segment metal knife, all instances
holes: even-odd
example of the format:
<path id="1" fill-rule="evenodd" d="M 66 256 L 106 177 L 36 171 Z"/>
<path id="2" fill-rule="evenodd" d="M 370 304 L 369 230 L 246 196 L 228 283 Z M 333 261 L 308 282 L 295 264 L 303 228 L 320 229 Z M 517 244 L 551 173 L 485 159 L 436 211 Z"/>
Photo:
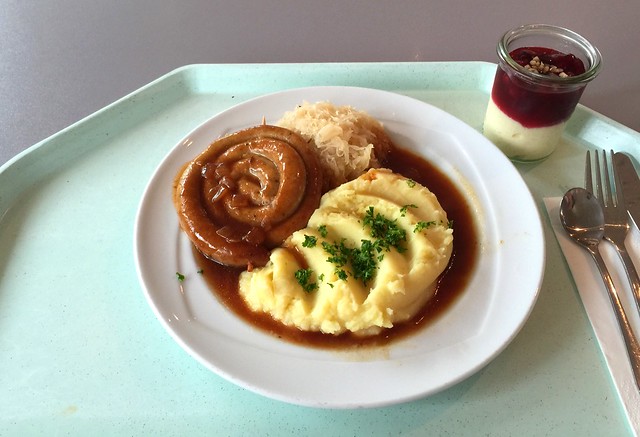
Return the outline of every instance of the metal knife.
<path id="1" fill-rule="evenodd" d="M 640 179 L 632 162 L 629 156 L 626 153 L 616 152 L 613 157 L 614 165 L 620 181 L 622 191 L 628 212 L 636 226 L 640 229 Z"/>

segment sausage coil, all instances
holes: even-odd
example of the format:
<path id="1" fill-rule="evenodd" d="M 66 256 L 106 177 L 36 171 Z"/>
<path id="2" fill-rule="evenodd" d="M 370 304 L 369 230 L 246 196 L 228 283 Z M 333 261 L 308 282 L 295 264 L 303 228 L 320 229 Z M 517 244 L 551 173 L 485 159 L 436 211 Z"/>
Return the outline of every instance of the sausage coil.
<path id="1" fill-rule="evenodd" d="M 271 249 L 279 245 L 295 231 L 304 227 L 319 203 L 322 192 L 322 173 L 317 154 L 301 136 L 287 129 L 268 125 L 262 125 L 234 133 L 217 140 L 185 167 L 178 177 L 174 193 L 174 199 L 181 227 L 198 250 L 206 257 L 221 264 L 239 267 L 261 266 L 266 264 Z"/>

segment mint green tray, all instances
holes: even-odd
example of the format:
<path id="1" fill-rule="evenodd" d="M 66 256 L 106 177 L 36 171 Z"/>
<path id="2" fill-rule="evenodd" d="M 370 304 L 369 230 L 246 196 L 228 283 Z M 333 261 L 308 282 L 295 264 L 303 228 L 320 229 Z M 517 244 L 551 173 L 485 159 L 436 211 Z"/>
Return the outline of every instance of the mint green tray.
<path id="1" fill-rule="evenodd" d="M 384 408 L 361 410 L 319 410 L 272 401 L 240 388 L 213 374 L 183 351 L 164 330 L 148 306 L 138 284 L 132 254 L 133 221 L 143 189 L 160 160 L 187 133 L 214 114 L 249 98 L 287 88 L 317 85 L 350 85 L 384 89 L 418 98 L 450 112 L 480 130 L 496 65 L 467 61 L 463 63 L 405 63 L 233 65 L 193 65 L 176 70 L 25 151 L 0 168 L 0 435 L 88 434 L 135 435 L 145 434 L 214 435 L 482 435 L 493 434 L 620 435 L 631 433 L 588 320 L 549 224 L 545 221 L 548 256 L 543 288 L 529 321 L 510 346 L 490 364 L 465 381 L 439 394 L 410 403 Z M 561 195 L 567 188 L 580 184 L 584 147 L 612 147 L 639 156 L 640 134 L 581 106 L 571 119 L 562 145 L 546 162 L 518 167 L 542 210 L 542 197 Z"/>

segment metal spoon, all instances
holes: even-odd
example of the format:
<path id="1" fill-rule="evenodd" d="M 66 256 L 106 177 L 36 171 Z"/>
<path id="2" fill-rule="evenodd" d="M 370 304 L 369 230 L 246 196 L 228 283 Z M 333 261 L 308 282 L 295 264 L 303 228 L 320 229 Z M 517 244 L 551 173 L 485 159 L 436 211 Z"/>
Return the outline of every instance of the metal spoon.
<path id="1" fill-rule="evenodd" d="M 640 390 L 640 344 L 634 334 L 619 297 L 609 272 L 599 251 L 599 245 L 603 238 L 604 230 L 604 214 L 600 201 L 588 191 L 582 188 L 573 188 L 564 195 L 560 208 L 560 219 L 564 228 L 572 239 L 585 248 L 592 256 L 599 270 L 605 285 L 621 330 L 630 360 L 636 384 Z"/>

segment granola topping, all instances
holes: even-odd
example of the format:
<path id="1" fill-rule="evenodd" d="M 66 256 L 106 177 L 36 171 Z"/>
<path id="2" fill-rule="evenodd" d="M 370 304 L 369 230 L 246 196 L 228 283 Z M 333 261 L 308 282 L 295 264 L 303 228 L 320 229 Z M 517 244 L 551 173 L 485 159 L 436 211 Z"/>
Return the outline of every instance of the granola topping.
<path id="1" fill-rule="evenodd" d="M 539 74 L 548 75 L 555 75 L 564 78 L 569 77 L 564 71 L 563 69 L 554 65 L 545 64 L 538 56 L 534 56 L 524 68 L 528 70 Z"/>
<path id="2" fill-rule="evenodd" d="M 542 47 L 521 47 L 509 53 L 510 57 L 517 63 L 526 69 L 536 74 L 565 78 L 579 75 L 585 72 L 585 67 L 582 61 L 574 55 L 570 53 L 566 54 L 553 49 Z"/>

